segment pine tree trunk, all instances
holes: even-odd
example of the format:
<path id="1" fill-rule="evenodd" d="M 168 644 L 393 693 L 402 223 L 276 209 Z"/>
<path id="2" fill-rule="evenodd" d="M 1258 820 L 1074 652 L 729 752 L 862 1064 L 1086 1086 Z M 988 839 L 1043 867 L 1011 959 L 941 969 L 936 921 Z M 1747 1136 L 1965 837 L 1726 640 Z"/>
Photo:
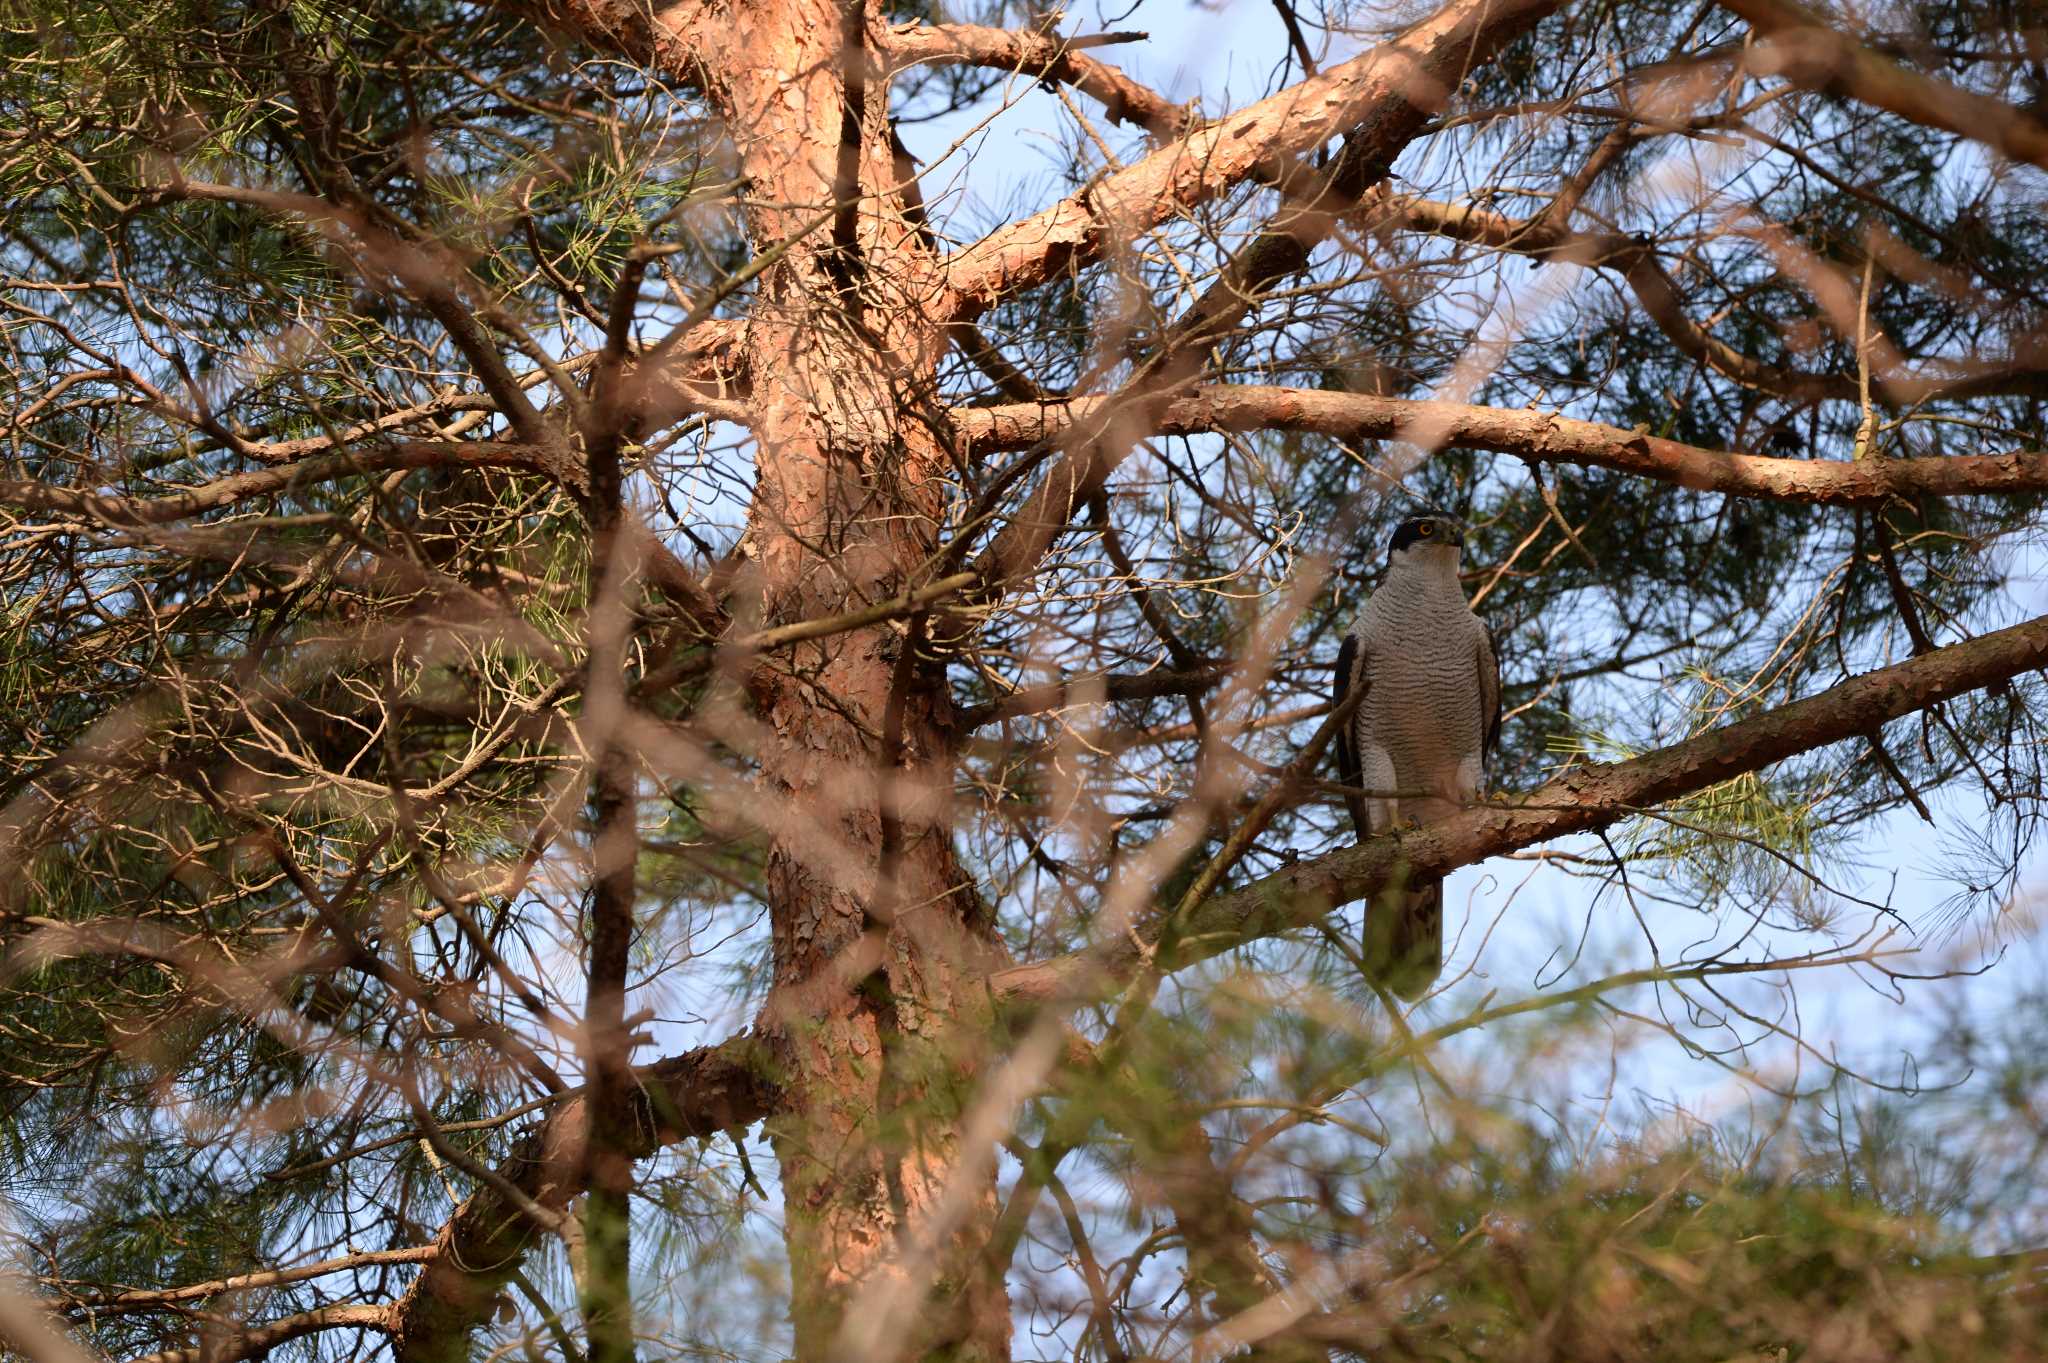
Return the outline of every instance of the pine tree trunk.
<path id="1" fill-rule="evenodd" d="M 769 1129 L 781 1166 L 798 1356 L 809 1361 L 845 1355 L 844 1316 L 895 1289 L 903 1301 L 929 1297 L 912 1330 L 886 1341 L 897 1357 L 1008 1358 L 1009 1312 L 999 1267 L 979 1263 L 997 1211 L 992 1168 L 955 1191 L 959 1115 L 973 1084 L 988 1011 L 967 984 L 998 964 L 1002 950 L 952 847 L 951 791 L 956 739 L 942 667 L 919 657 L 921 623 L 892 621 L 775 651 L 752 663 L 745 681 L 759 718 L 763 808 L 776 823 L 767 876 L 774 944 L 774 987 L 762 1022 L 779 1053 L 788 1105 Z M 700 32 L 707 91 L 726 113 L 750 188 L 749 230 L 757 252 L 797 239 L 761 280 L 746 337 L 756 419 L 758 485 L 743 550 L 752 565 L 737 605 L 758 604 L 764 625 L 843 614 L 917 586 L 932 573 L 947 455 L 915 409 L 927 401 L 943 342 L 924 306 L 942 286 L 930 248 L 898 182 L 868 13 L 821 0 L 763 0 L 720 11 Z M 936 1235 L 931 1217 L 944 1198 L 949 1209 Z"/>

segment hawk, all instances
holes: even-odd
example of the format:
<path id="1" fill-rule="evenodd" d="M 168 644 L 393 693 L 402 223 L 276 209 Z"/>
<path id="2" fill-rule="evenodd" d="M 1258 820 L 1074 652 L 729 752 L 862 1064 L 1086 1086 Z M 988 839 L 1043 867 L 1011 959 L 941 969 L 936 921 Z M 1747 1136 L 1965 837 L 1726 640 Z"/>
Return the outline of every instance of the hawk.
<path id="1" fill-rule="evenodd" d="M 1337 758 L 1351 816 L 1360 839 L 1445 818 L 1479 795 L 1485 762 L 1499 737 L 1502 686 L 1490 633 L 1469 607 L 1458 578 L 1463 535 L 1456 519 L 1432 512 L 1401 521 L 1390 541 L 1387 573 L 1344 638 L 1336 669 L 1334 699 L 1341 704 L 1356 689 L 1366 693 L 1336 739 Z M 1419 998 L 1435 980 L 1442 966 L 1441 880 L 1403 882 L 1397 877 L 1366 908 L 1363 948 L 1367 977 L 1405 1000 Z"/>

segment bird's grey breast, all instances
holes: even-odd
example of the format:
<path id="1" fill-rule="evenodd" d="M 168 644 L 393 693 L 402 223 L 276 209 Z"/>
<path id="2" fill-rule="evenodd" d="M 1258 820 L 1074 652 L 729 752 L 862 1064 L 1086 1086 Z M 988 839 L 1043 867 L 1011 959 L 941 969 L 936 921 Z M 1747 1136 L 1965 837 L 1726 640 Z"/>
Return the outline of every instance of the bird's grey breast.
<path id="1" fill-rule="evenodd" d="M 1477 635 L 1483 629 L 1459 593 L 1431 591 L 1390 579 L 1367 603 L 1360 633 L 1369 651 L 1372 688 L 1360 728 L 1362 740 L 1386 748 L 1405 789 L 1435 787 L 1446 768 L 1481 750 L 1484 722 L 1477 672 Z"/>

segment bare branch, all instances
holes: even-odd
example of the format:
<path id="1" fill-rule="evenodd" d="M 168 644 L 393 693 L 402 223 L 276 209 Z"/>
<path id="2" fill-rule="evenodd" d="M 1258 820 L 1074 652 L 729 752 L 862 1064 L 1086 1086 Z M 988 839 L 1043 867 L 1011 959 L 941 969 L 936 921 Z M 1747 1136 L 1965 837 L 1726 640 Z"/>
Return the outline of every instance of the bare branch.
<path id="1" fill-rule="evenodd" d="M 1556 6 L 1555 0 L 1455 0 L 1390 42 L 1269 97 L 1166 148 L 1039 213 L 997 231 L 947 259 L 947 278 L 960 316 L 973 316 L 999 297 L 1100 259 L 1113 243 L 1152 228 L 1343 134 L 1348 137 L 1346 154 L 1385 165 L 1440 110 L 1467 70 Z"/>
<path id="2" fill-rule="evenodd" d="M 1738 497 L 1826 505 L 1878 505 L 1895 497 L 2021 494 L 2048 491 L 2048 453 L 1839 461 L 1765 456 L 1709 449 L 1550 413 L 1325 390 L 1219 384 L 1129 410 L 1122 418 L 1156 435 L 1268 429 L 1307 431 L 1337 437 L 1411 440 L 1428 448 L 1471 446 L 1536 462 L 1602 467 L 1693 489 Z M 1064 401 L 954 410 L 953 423 L 976 453 L 1021 449 L 1058 436 L 1070 426 L 1095 420 L 1115 399 L 1083 398 Z"/>
<path id="3" fill-rule="evenodd" d="M 1143 33 L 1118 33 L 1070 37 L 965 24 L 928 25 L 916 22 L 889 29 L 886 51 L 892 71 L 917 64 L 932 65 L 972 64 L 1070 84 L 1102 105 L 1111 120 L 1141 127 L 1157 139 L 1170 139 L 1186 131 L 1193 114 L 1190 108 L 1172 103 L 1117 68 L 1081 54 L 1084 48 L 1144 40 Z"/>
<path id="4" fill-rule="evenodd" d="M 162 1290 L 133 1289 L 97 1295 L 66 1296 L 60 1304 L 65 1311 L 107 1314 L 128 1310 L 146 1310 L 227 1293 L 282 1285 L 380 1264 L 418 1262 L 431 1257 L 437 1251 L 430 1245 L 378 1251 L 363 1251 L 289 1268 L 254 1272 Z"/>

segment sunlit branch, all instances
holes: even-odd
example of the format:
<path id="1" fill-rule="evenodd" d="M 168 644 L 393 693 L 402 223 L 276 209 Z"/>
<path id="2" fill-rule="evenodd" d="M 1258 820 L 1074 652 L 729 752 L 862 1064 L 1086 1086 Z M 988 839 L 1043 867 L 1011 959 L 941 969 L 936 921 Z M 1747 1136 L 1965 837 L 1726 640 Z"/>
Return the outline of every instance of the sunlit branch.
<path id="1" fill-rule="evenodd" d="M 265 1356 L 279 1345 L 327 1330 L 353 1329 L 389 1332 L 391 1327 L 390 1307 L 382 1305 L 337 1305 L 310 1310 L 252 1327 L 221 1332 L 223 1338 L 196 1347 L 167 1350 L 131 1359 L 127 1363 L 236 1363 Z"/>
<path id="2" fill-rule="evenodd" d="M 429 1245 L 377 1251 L 364 1251 L 288 1268 L 254 1272 L 161 1290 L 130 1289 L 119 1292 L 63 1296 L 60 1306 L 66 1311 L 100 1315 L 155 1309 L 232 1292 L 277 1286 L 381 1264 L 418 1262 L 432 1256 L 434 1249 Z"/>
<path id="3" fill-rule="evenodd" d="M 1332 390 L 1216 384 L 1148 404 L 1132 404 L 1121 419 L 1154 434 L 1188 435 L 1207 431 L 1292 430 L 1345 438 L 1403 439 L 1425 447 L 1482 448 L 1533 462 L 1607 468 L 1697 490 L 1747 498 L 1825 505 L 1880 505 L 1894 498 L 2038 493 L 2048 490 L 2048 455 L 2039 452 L 1845 461 L 1767 456 L 1710 449 L 1532 409 L 1505 409 L 1438 401 L 1398 399 Z M 1026 448 L 1115 410 L 1114 398 L 1076 398 L 1054 403 L 955 409 L 954 424 L 978 454 Z"/>
<path id="4" fill-rule="evenodd" d="M 1187 107 L 1172 103 L 1117 68 L 1082 54 L 1084 49 L 1143 40 L 1147 34 L 1118 33 L 1064 37 L 1051 33 L 1011 30 L 974 25 L 913 23 L 890 28 L 884 50 L 892 66 L 971 64 L 1069 84 L 1102 105 L 1110 120 L 1139 126 L 1160 140 L 1174 137 L 1185 131 L 1191 115 Z"/>
<path id="5" fill-rule="evenodd" d="M 956 316 L 972 317 L 1002 296 L 1042 283 L 1059 272 L 1093 263 L 1125 241 L 1339 136 L 1347 136 L 1346 155 L 1386 163 L 1442 107 L 1464 70 L 1555 7 L 1554 0 L 1455 0 L 1388 43 L 1268 97 L 1161 150 L 1039 213 L 1007 226 L 947 258 L 947 281 L 958 300 Z"/>

